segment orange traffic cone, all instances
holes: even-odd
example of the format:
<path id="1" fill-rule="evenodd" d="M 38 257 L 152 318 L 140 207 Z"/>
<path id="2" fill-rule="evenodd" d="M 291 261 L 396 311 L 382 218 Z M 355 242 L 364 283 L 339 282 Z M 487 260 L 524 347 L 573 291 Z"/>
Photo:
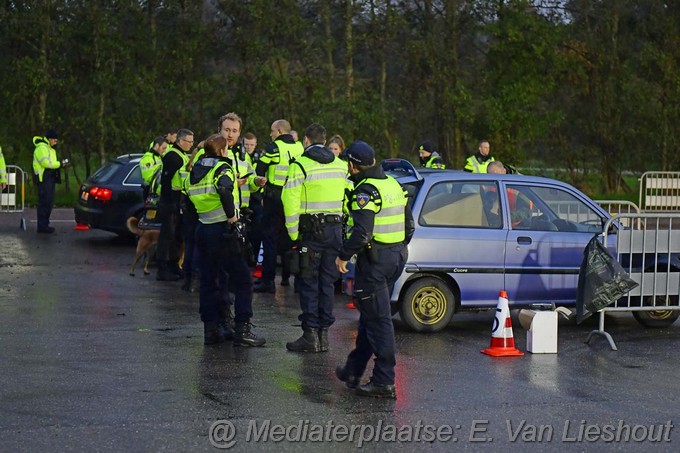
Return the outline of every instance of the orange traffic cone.
<path id="1" fill-rule="evenodd" d="M 86 231 L 90 230 L 90 227 L 86 224 L 81 223 L 77 223 L 75 227 L 74 226 L 74 230 L 81 231 Z"/>
<path id="2" fill-rule="evenodd" d="M 252 274 L 252 277 L 257 278 L 262 278 L 262 265 L 263 264 L 259 263 L 257 264 L 256 265 L 255 270 Z"/>
<path id="3" fill-rule="evenodd" d="M 491 342 L 490 347 L 481 351 L 482 353 L 496 357 L 513 356 L 522 356 L 524 353 L 515 348 L 512 326 L 509 310 L 507 291 L 503 290 L 500 293 L 493 326 Z"/>

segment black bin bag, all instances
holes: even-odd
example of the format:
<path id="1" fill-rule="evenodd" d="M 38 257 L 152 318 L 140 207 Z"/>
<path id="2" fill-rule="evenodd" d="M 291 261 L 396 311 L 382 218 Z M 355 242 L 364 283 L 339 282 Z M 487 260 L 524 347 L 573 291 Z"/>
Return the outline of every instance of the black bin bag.
<path id="1" fill-rule="evenodd" d="M 594 313 L 614 303 L 638 285 L 627 273 L 618 261 L 601 243 L 596 235 L 589 242 L 584 251 L 584 258 L 580 267 L 576 304 L 578 324 Z"/>

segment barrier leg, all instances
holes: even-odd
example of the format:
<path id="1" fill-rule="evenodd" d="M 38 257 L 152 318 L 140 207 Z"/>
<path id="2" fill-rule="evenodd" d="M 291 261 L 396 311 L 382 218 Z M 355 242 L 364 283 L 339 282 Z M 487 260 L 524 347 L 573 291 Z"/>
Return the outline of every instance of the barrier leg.
<path id="1" fill-rule="evenodd" d="M 594 335 L 600 335 L 604 336 L 607 340 L 609 344 L 611 349 L 615 351 L 618 350 L 612 337 L 609 333 L 604 330 L 604 318 L 605 312 L 600 310 L 599 328 L 597 330 L 593 330 L 589 333 L 585 343 L 588 344 Z"/>

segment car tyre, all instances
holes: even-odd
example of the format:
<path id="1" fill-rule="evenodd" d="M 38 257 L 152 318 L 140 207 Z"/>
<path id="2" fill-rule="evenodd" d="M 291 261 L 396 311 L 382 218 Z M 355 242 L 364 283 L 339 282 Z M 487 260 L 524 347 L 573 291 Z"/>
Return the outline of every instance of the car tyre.
<path id="1" fill-rule="evenodd" d="M 436 332 L 445 328 L 451 320 L 455 310 L 456 302 L 453 292 L 449 286 L 439 278 L 427 277 L 414 281 L 405 292 L 399 310 L 402 321 L 411 329 L 417 332 Z"/>
<path id="2" fill-rule="evenodd" d="M 676 310 L 656 310 L 654 311 L 634 311 L 632 312 L 635 319 L 644 326 L 650 328 L 663 328 L 672 325 L 680 316 L 680 311 Z M 669 302 L 671 306 L 678 306 L 678 296 L 669 296 Z M 657 301 L 657 305 L 665 304 L 665 296 L 658 296 Z M 649 296 L 644 299 L 644 305 L 648 306 L 652 304 L 652 298 Z"/>

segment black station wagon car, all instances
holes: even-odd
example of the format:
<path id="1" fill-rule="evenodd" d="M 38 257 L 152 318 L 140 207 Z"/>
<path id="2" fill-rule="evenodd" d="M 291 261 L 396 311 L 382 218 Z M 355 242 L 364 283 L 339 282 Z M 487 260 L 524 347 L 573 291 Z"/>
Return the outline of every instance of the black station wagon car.
<path id="1" fill-rule="evenodd" d="M 112 161 L 108 162 L 87 179 L 80 188 L 78 201 L 74 209 L 76 223 L 85 224 L 94 229 L 99 229 L 122 235 L 129 235 L 126 225 L 126 220 L 131 216 L 140 217 L 144 210 L 144 204 L 141 173 L 139 163 L 142 154 L 127 154 L 119 157 Z"/>

